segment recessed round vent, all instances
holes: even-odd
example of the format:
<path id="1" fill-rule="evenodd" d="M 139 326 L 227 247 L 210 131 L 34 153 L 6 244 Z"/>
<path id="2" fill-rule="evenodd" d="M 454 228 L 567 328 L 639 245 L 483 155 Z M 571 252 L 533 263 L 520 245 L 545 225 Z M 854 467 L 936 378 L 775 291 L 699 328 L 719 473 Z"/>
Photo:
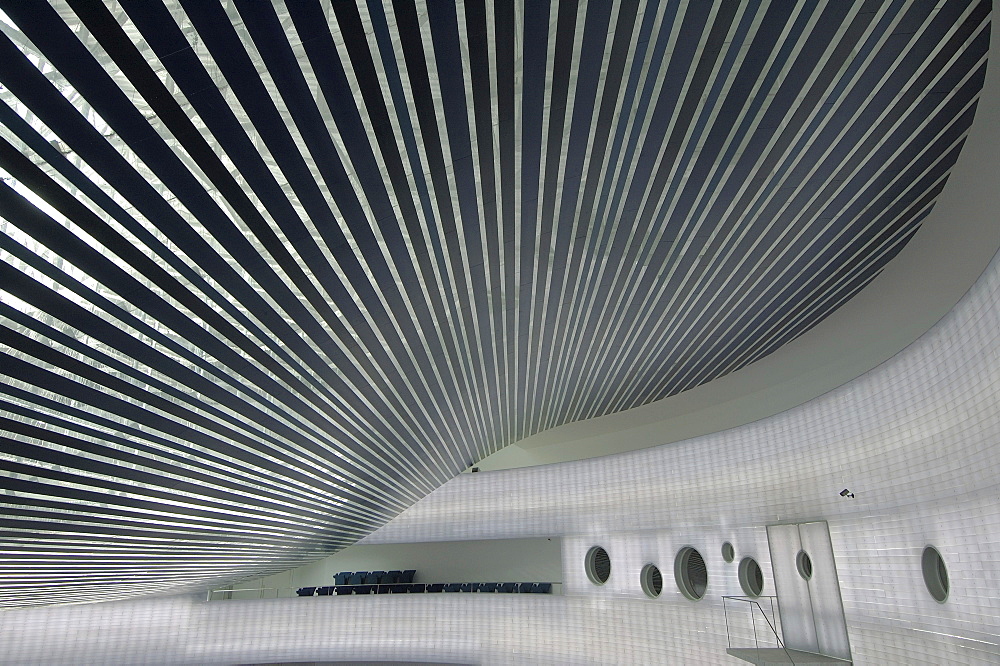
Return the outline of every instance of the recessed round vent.
<path id="1" fill-rule="evenodd" d="M 600 585 L 605 584 L 610 576 L 611 570 L 611 564 L 610 559 L 606 551 L 602 547 L 596 546 L 590 549 L 587 554 L 585 560 L 586 573 L 593 584 Z"/>
<path id="2" fill-rule="evenodd" d="M 705 594 L 708 580 L 707 567 L 703 558 L 698 551 L 688 545 L 680 550 L 675 559 L 675 578 L 679 589 L 686 597 L 692 600 L 700 600 Z"/>
<path id="3" fill-rule="evenodd" d="M 940 603 L 944 603 L 948 596 L 950 588 L 948 573 L 943 559 L 937 549 L 932 546 L 928 546 L 923 550 L 922 561 L 922 571 L 925 584 L 933 598 Z"/>
<path id="4" fill-rule="evenodd" d="M 798 572 L 804 579 L 809 580 L 813 574 L 813 565 L 810 556 L 803 550 L 796 555 L 796 565 Z"/>
<path id="5" fill-rule="evenodd" d="M 740 584 L 745 594 L 754 598 L 758 597 L 762 594 L 764 581 L 763 578 L 763 573 L 758 563 L 752 557 L 746 557 L 741 560 L 738 573 Z"/>
<path id="6" fill-rule="evenodd" d="M 645 565 L 641 572 L 640 579 L 641 586 L 645 594 L 651 598 L 656 598 L 662 593 L 662 575 L 658 567 L 650 563 Z"/>
<path id="7" fill-rule="evenodd" d="M 730 563 L 734 560 L 735 554 L 733 545 L 729 542 L 724 542 L 722 546 L 722 556 L 725 562 Z"/>

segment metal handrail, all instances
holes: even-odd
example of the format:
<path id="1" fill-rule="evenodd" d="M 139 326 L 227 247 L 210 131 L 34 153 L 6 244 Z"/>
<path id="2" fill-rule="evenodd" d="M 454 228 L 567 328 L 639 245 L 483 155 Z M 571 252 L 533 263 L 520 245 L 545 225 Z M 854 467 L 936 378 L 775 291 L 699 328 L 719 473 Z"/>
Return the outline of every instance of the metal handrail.
<path id="1" fill-rule="evenodd" d="M 756 599 L 763 598 L 770 600 L 772 613 L 774 613 L 773 602 L 776 597 L 770 596 L 754 598 L 743 596 L 727 596 L 722 596 L 727 629 L 727 641 L 730 648 L 732 648 L 730 630 L 729 632 L 728 611 L 726 604 L 726 599 L 743 602 L 750 604 L 752 626 L 753 626 L 755 646 L 759 660 L 759 651 L 760 647 L 757 640 L 756 629 L 756 625 L 753 621 L 753 605 L 758 608 L 774 636 L 778 645 L 784 652 L 793 666 L 795 663 L 785 646 L 777 630 Z"/>

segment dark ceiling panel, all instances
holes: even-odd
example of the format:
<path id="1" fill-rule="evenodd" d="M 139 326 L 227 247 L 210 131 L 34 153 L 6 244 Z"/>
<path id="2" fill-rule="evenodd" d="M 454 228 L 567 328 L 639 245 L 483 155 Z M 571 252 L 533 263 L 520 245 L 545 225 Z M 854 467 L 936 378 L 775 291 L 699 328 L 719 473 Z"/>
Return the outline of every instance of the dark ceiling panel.
<path id="1" fill-rule="evenodd" d="M 2 489 L 0 605 L 86 601 L 201 585 L 280 570 L 353 543 L 474 462 L 541 430 L 646 404 L 739 370 L 804 333 L 869 284 L 917 231 L 942 190 L 971 125 L 987 62 L 989 2 L 582 3 L 244 2 L 129 0 L 114 5 L 71 0 L 53 3 L 3 2 L 0 42 L 0 473 Z"/>

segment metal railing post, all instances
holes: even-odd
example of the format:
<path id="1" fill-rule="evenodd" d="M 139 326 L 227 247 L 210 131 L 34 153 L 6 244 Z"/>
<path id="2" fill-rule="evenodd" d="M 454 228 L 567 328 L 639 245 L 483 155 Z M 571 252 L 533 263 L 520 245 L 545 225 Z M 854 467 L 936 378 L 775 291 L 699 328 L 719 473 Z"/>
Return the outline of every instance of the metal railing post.
<path id="1" fill-rule="evenodd" d="M 724 610 L 727 632 L 727 640 L 728 648 L 732 648 L 730 630 L 728 620 L 728 613 L 726 605 L 726 598 L 727 597 L 723 596 Z"/>

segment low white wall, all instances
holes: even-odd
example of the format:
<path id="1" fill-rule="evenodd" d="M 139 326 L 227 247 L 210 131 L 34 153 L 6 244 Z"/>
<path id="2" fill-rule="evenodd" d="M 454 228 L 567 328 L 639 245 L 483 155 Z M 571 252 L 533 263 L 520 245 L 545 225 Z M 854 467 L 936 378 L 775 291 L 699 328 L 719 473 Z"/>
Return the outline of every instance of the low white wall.
<path id="1" fill-rule="evenodd" d="M 725 663 L 725 619 L 710 606 L 672 606 L 649 601 L 542 595 L 415 594 L 214 602 L 199 602 L 189 598 L 151 599 L 70 607 L 47 607 L 19 610 L 16 631 L 0 616 L 0 637 L 4 665 L 31 664 L 50 666 L 89 664 L 245 664 L 361 660 L 367 662 L 393 661 L 474 664 L 670 664 Z"/>

